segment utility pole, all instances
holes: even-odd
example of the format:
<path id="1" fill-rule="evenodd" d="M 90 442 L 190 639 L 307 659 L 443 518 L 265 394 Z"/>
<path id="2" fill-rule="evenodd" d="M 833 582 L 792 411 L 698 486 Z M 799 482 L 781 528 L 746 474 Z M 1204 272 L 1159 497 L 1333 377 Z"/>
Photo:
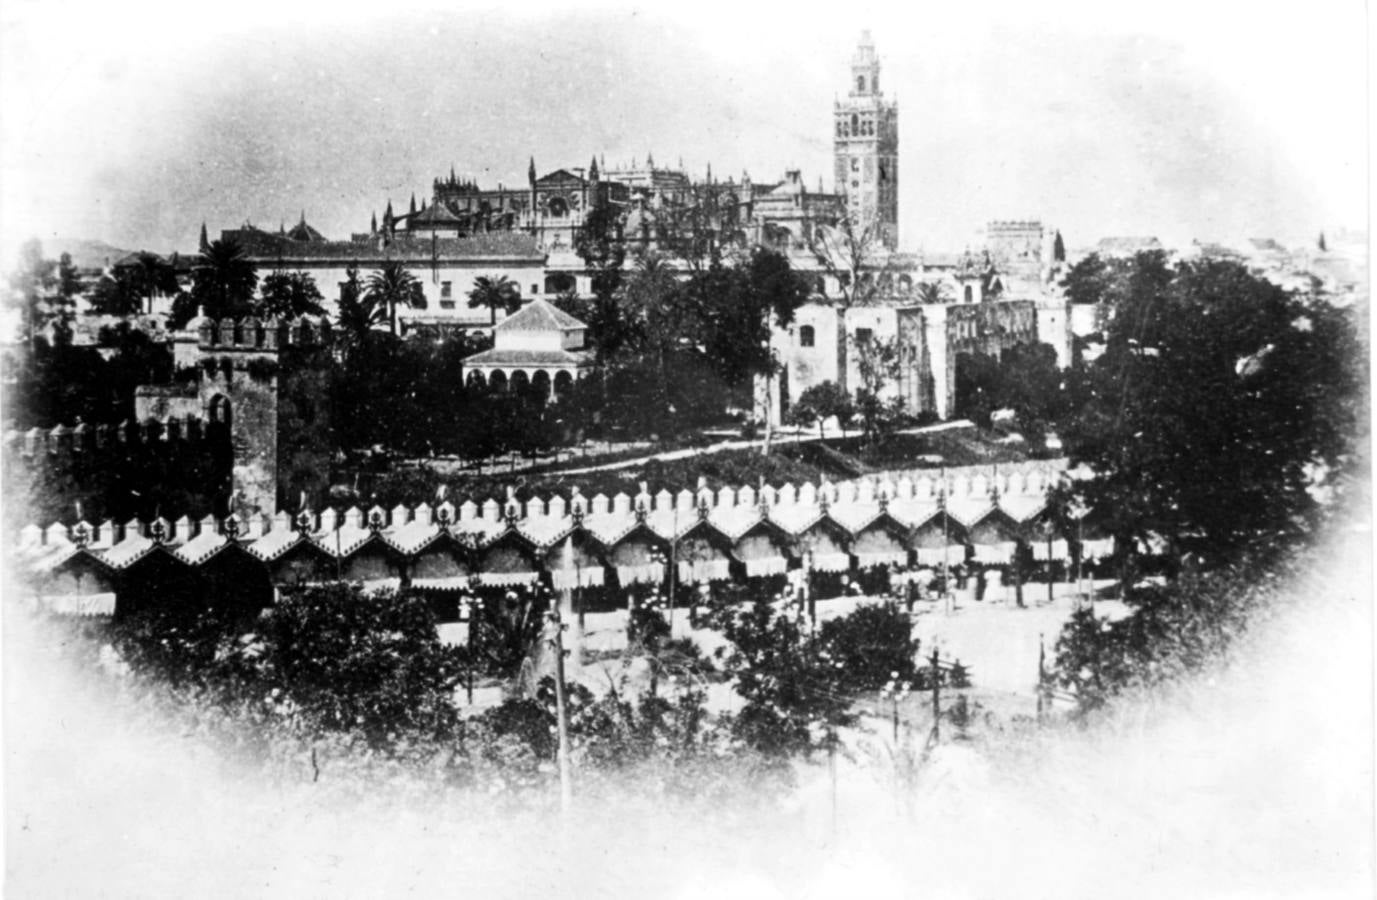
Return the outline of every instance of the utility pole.
<path id="1" fill-rule="evenodd" d="M 569 747 L 567 704 L 564 662 L 565 654 L 562 637 L 565 626 L 561 619 L 559 610 L 556 606 L 549 615 L 549 620 L 554 626 L 555 671 L 558 742 L 557 754 L 561 797 L 561 810 L 568 815 L 572 806 L 572 789 Z"/>
<path id="2" fill-rule="evenodd" d="M 1047 598 L 1049 605 L 1053 603 L 1054 599 L 1054 570 L 1053 547 L 1053 535 L 1054 531 L 1049 523 L 1047 534 Z"/>
<path id="3" fill-rule="evenodd" d="M 1038 726 L 1042 724 L 1044 716 L 1045 681 L 1046 677 L 1045 666 L 1045 647 L 1043 634 L 1039 633 L 1039 649 L 1037 691 L 1036 718 Z"/>
<path id="4" fill-rule="evenodd" d="M 933 743 L 936 744 L 940 739 L 940 716 L 941 712 L 940 701 L 940 679 L 941 673 L 938 648 L 935 643 L 931 657 L 931 670 L 933 681 L 932 711 L 933 715 Z"/>

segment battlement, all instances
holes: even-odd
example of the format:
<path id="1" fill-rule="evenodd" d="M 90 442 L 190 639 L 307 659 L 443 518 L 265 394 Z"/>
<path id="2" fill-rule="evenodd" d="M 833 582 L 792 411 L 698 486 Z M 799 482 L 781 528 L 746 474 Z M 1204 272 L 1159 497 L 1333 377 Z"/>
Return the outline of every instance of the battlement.
<path id="1" fill-rule="evenodd" d="M 1066 459 L 990 466 L 955 467 L 940 473 L 928 469 L 896 472 L 844 481 L 814 483 L 711 488 L 700 478 L 697 490 L 650 492 L 643 481 L 637 494 L 585 496 L 576 486 L 568 494 L 519 500 L 511 487 L 503 498 L 467 498 L 457 505 L 450 502 L 395 507 L 302 509 L 294 514 L 231 516 L 221 520 L 160 519 L 99 526 L 89 523 L 30 525 L 22 530 L 21 544 L 47 544 L 55 540 L 76 541 L 80 531 L 116 537 L 151 534 L 160 527 L 164 542 L 189 541 L 208 528 L 249 538 L 276 532 L 332 533 L 341 529 L 365 529 L 384 534 L 399 532 L 417 524 L 481 532 L 517 527 L 533 544 L 548 544 L 550 538 L 567 533 L 569 520 L 595 520 L 599 531 L 624 532 L 652 517 L 671 517 L 674 529 L 685 532 L 697 521 L 718 517 L 802 513 L 806 518 L 832 512 L 854 520 L 855 507 L 868 507 L 871 513 L 890 511 L 890 504 L 945 507 L 955 522 L 973 521 L 997 507 L 1016 520 L 1024 520 L 1043 510 L 1047 493 L 1065 478 Z"/>
<path id="2" fill-rule="evenodd" d="M 322 347 L 331 344 L 332 332 L 328 319 L 305 316 L 289 320 L 248 318 L 215 320 L 203 318 L 189 325 L 189 330 L 197 336 L 198 345 L 201 350 L 229 351 L 274 352 L 290 347 Z"/>
<path id="3" fill-rule="evenodd" d="M 80 423 L 74 426 L 59 425 L 51 429 L 32 428 L 26 431 L 8 430 L 0 438 L 6 462 L 33 466 L 56 463 L 84 454 L 94 454 L 113 449 L 123 451 L 133 447 L 161 442 L 168 444 L 192 444 L 201 442 L 205 436 L 206 423 L 198 416 L 189 415 L 183 416 L 173 415 L 141 421 L 128 420 L 115 424 L 94 424 Z"/>
<path id="4" fill-rule="evenodd" d="M 637 494 L 583 496 L 580 492 L 519 500 L 511 487 L 505 497 L 409 506 L 312 510 L 217 517 L 37 524 L 21 527 L 11 555 L 35 599 L 60 612 L 117 614 L 146 600 L 146 578 L 171 566 L 191 576 L 234 571 L 233 578 L 285 586 L 345 580 L 375 587 L 407 586 L 434 591 L 469 591 L 479 587 L 503 588 L 547 579 L 556 590 L 659 583 L 674 571 L 680 585 L 701 584 L 724 579 L 781 576 L 793 569 L 832 573 L 914 566 L 931 570 L 948 565 L 1009 566 L 1020 557 L 1051 563 L 1079 559 L 1103 558 L 1114 551 L 1113 539 L 1079 527 L 1066 534 L 1047 508 L 1047 493 L 1067 476 L 1065 460 L 1004 466 L 896 473 L 834 483 L 710 489 L 701 478 L 697 490 L 649 492 L 644 482 Z"/>

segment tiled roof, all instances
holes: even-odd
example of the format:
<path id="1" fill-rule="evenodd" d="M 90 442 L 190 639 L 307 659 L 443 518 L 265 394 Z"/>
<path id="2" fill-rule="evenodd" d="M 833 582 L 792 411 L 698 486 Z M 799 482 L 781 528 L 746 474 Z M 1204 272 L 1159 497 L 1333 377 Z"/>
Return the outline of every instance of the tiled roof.
<path id="1" fill-rule="evenodd" d="M 448 224 L 457 225 L 463 223 L 465 220 L 450 210 L 446 204 L 438 202 L 413 215 L 405 217 L 411 227 L 420 224 L 432 225 L 439 224 Z"/>
<path id="2" fill-rule="evenodd" d="M 514 331 L 527 332 L 546 332 L 582 329 L 586 328 L 585 324 L 543 299 L 537 298 L 497 324 L 496 330 L 506 332 Z"/>
<path id="3" fill-rule="evenodd" d="M 465 366 L 504 366 L 521 365 L 544 366 L 582 366 L 590 364 L 592 360 L 592 354 L 588 351 L 492 349 L 467 358 L 463 362 Z"/>
<path id="4" fill-rule="evenodd" d="M 318 230 L 307 224 L 304 218 L 285 235 L 290 239 L 298 242 L 321 243 L 327 242 L 327 240 Z"/>
<path id="5" fill-rule="evenodd" d="M 222 232 L 222 238 L 235 240 L 244 248 L 246 255 L 255 260 L 324 260 L 355 261 L 364 266 L 394 259 L 422 264 L 455 260 L 493 258 L 516 258 L 539 266 L 546 256 L 531 235 L 509 231 L 490 232 L 455 238 L 431 238 L 401 234 L 381 248 L 376 241 L 355 242 L 345 241 L 301 242 L 250 227 Z"/>
<path id="6" fill-rule="evenodd" d="M 864 566 L 893 553 L 926 552 L 934 548 L 938 488 L 935 474 L 916 472 L 833 484 L 732 489 L 689 491 L 593 498 L 591 506 L 605 511 L 583 515 L 582 528 L 609 554 L 606 564 L 624 543 L 705 538 L 714 548 L 714 560 L 742 551 L 744 537 L 766 522 L 775 543 L 797 557 L 805 533 L 820 527 L 836 528 L 846 541 L 883 527 L 904 547 L 857 554 Z M 588 502 L 582 497 L 518 500 L 510 495 L 505 500 L 466 501 L 458 508 L 417 506 L 413 518 L 404 505 L 393 510 L 303 512 L 299 526 L 285 513 L 240 523 L 238 543 L 266 564 L 294 552 L 308 552 L 324 559 L 347 558 L 385 548 L 388 554 L 425 555 L 440 532 L 438 518 L 447 518 L 460 546 L 473 536 L 480 551 L 516 539 L 543 555 L 579 527 L 570 511 Z M 997 559 L 1015 537 L 1047 544 L 1041 520 L 1047 489 L 1065 462 L 1002 467 L 967 467 L 947 469 L 947 544 L 968 544 L 970 527 L 982 523 L 990 530 L 975 545 L 996 548 L 988 559 Z M 128 523 L 117 541 L 111 522 L 100 525 L 101 538 L 78 550 L 66 525 L 21 528 L 15 554 L 18 567 L 37 585 L 91 561 L 120 572 L 150 553 L 166 553 L 168 559 L 195 569 L 230 543 L 212 519 L 199 524 L 177 521 L 161 546 L 142 534 L 139 522 Z M 461 577 L 470 564 L 463 553 L 447 573 L 444 565 L 432 566 L 429 577 Z M 850 564 L 845 553 L 818 556 L 814 566 L 845 568 Z M 723 577 L 720 566 L 691 571 L 693 579 Z M 656 506 L 644 516 L 646 531 L 641 531 L 636 505 Z M 768 508 L 756 502 L 757 495 L 766 497 Z M 696 502 L 709 510 L 704 519 Z"/>

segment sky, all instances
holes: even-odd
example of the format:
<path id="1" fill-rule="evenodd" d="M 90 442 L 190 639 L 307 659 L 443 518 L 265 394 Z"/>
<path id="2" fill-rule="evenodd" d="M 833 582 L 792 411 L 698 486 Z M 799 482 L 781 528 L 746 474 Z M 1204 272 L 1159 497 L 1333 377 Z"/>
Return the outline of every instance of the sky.
<path id="1" fill-rule="evenodd" d="M 1357 0 L 1262 5 L 1172 0 L 1117 10 L 1086 3 L 804 4 L 768 9 L 712 1 L 654 7 L 534 3 L 484 7 L 428 0 L 317 4 L 256 0 L 210 7 L 158 2 L 103 4 L 5 0 L 0 5 L 0 251 L 8 261 L 23 238 L 90 238 L 128 249 L 193 250 L 203 220 L 212 234 L 250 222 L 269 229 L 302 216 L 333 239 L 366 229 L 371 213 L 429 195 L 431 180 L 453 168 L 487 186 L 524 184 L 531 157 L 540 172 L 586 164 L 595 153 L 613 164 L 653 154 L 658 165 L 682 162 L 691 173 L 778 180 L 786 168 L 801 168 L 807 185 L 831 188 L 831 103 L 846 90 L 849 61 L 861 29 L 870 29 L 882 61 L 881 84 L 900 109 L 900 239 L 903 249 L 961 250 L 989 219 L 1039 218 L 1078 248 L 1110 235 L 1155 235 L 1172 244 L 1270 235 L 1292 246 L 1341 227 L 1367 228 L 1366 10 Z"/>

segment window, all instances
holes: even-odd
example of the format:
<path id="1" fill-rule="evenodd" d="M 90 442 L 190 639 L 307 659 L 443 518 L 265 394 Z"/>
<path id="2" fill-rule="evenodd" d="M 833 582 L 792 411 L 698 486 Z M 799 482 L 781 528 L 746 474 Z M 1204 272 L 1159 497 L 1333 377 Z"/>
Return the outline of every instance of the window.
<path id="1" fill-rule="evenodd" d="M 541 291 L 538 284 L 532 284 L 530 292 L 533 295 L 537 294 Z"/>
<path id="2" fill-rule="evenodd" d="M 858 114 L 853 113 L 851 119 L 851 130 L 852 134 L 860 134 L 860 119 Z"/>
<path id="3" fill-rule="evenodd" d="M 855 334 L 856 343 L 861 345 L 868 344 L 873 340 L 873 333 L 872 329 L 866 328 L 857 328 Z"/>
<path id="4" fill-rule="evenodd" d="M 852 157 L 851 160 L 851 172 L 859 172 L 860 168 L 860 161 L 859 157 Z"/>
<path id="5" fill-rule="evenodd" d="M 815 343 L 815 330 L 813 326 L 805 325 L 799 329 L 799 336 L 800 346 L 805 347 L 813 347 Z"/>
<path id="6" fill-rule="evenodd" d="M 864 76 L 858 76 L 857 79 L 857 87 L 856 85 L 857 92 L 865 92 L 865 80 Z"/>
<path id="7" fill-rule="evenodd" d="M 451 310 L 455 308 L 455 303 L 452 296 L 452 282 L 448 281 L 442 281 L 441 286 L 439 308 L 444 309 Z"/>

